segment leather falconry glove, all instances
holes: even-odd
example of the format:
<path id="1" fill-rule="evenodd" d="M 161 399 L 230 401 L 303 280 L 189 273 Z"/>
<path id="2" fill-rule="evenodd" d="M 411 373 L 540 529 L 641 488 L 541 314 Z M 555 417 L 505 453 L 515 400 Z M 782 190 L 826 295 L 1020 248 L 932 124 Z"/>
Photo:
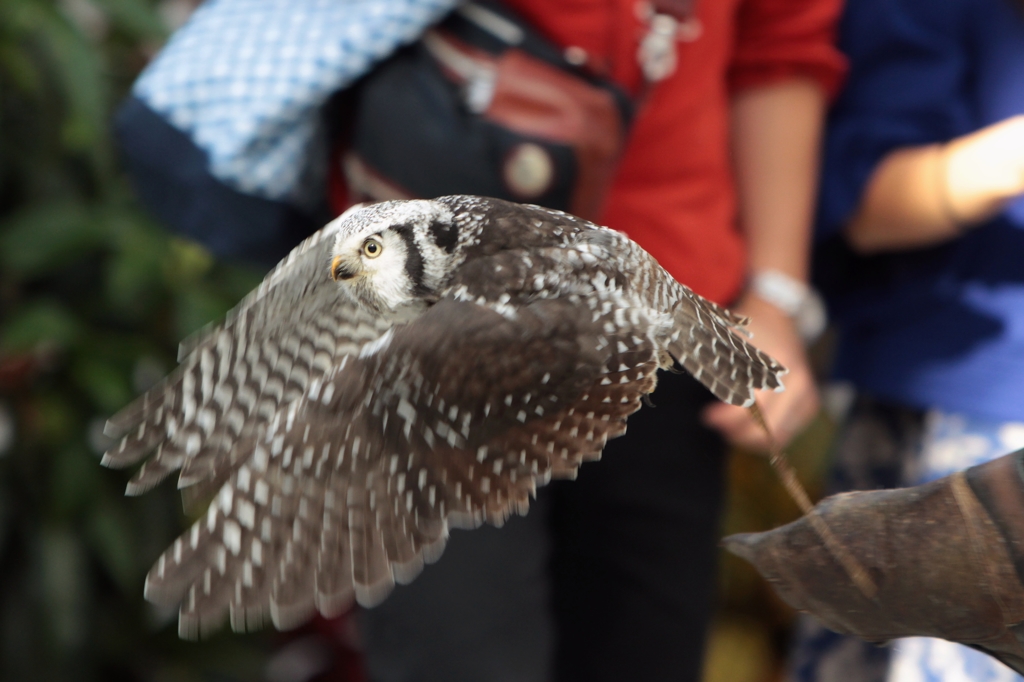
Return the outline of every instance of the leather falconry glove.
<path id="1" fill-rule="evenodd" d="M 798 610 L 811 613 L 835 631 L 875 642 L 910 636 L 937 637 L 968 645 L 995 657 L 1019 673 L 1024 671 L 1024 456 L 1023 450 L 927 484 L 903 489 L 843 493 L 825 499 L 799 520 L 768 532 L 731 535 L 724 540 L 725 548 L 753 564 L 785 601 Z M 859 588 L 821 539 L 813 524 L 824 521 L 840 544 L 861 564 L 877 590 L 871 596 Z"/>

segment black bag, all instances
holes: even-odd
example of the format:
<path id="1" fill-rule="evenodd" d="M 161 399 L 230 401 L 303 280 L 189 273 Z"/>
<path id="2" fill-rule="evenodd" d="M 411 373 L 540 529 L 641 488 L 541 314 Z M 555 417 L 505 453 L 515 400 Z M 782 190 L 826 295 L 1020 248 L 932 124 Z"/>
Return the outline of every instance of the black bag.
<path id="1" fill-rule="evenodd" d="M 635 102 L 617 84 L 586 72 L 571 50 L 567 55 L 501 5 L 469 4 L 460 8 L 413 45 L 398 52 L 367 75 L 355 90 L 350 140 L 341 157 L 351 202 L 434 196 L 457 193 L 476 194 L 539 204 L 595 219 L 624 146 Z"/>

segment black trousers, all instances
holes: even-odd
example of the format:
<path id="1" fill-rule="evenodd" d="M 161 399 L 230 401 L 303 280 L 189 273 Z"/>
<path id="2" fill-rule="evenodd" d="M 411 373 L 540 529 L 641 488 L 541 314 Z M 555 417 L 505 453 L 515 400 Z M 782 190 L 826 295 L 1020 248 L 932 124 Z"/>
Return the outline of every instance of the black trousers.
<path id="1" fill-rule="evenodd" d="M 723 497 L 724 445 L 720 437 L 700 424 L 699 412 L 713 397 L 690 376 L 661 373 L 653 403 L 631 417 L 627 435 L 610 442 L 600 463 L 583 464 L 577 481 L 558 481 L 543 489 L 526 517 L 513 517 L 502 527 L 453 532 L 442 558 L 408 586 L 400 586 L 381 606 L 361 613 L 370 678 L 376 682 L 516 682 L 630 680 L 699 680 L 706 632 L 713 608 L 719 515 Z"/>

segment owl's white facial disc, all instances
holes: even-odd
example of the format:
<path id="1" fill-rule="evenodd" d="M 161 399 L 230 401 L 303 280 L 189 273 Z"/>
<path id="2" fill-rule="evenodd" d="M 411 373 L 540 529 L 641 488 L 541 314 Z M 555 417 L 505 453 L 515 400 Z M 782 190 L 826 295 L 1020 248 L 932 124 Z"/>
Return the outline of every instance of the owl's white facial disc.
<path id="1" fill-rule="evenodd" d="M 347 286 L 363 305 L 382 313 L 429 301 L 438 286 L 448 274 L 453 260 L 452 253 L 457 238 L 451 211 L 437 202 L 418 200 L 382 202 L 343 217 L 338 225 L 330 266 L 331 276 L 342 286 Z"/>

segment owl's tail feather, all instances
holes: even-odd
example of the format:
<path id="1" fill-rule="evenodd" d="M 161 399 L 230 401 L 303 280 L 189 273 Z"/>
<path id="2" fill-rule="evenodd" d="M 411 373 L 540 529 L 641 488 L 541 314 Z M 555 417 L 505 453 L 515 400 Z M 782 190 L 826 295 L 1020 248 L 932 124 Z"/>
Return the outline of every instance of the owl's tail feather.
<path id="1" fill-rule="evenodd" d="M 723 307 L 712 301 L 707 299 L 702 299 L 702 301 L 712 313 L 728 326 L 745 335 L 748 334 L 744 328 L 749 324 L 750 318 Z"/>
<path id="2" fill-rule="evenodd" d="M 703 384 L 718 398 L 726 403 L 748 407 L 754 403 L 754 391 L 761 389 L 781 391 L 783 387 L 781 378 L 787 371 L 781 364 L 755 347 L 745 338 L 737 333 L 735 326 L 741 318 L 730 313 L 728 318 L 721 315 L 726 311 L 691 293 L 689 298 L 683 300 L 673 313 L 674 325 L 668 340 L 668 349 L 673 359 Z"/>

